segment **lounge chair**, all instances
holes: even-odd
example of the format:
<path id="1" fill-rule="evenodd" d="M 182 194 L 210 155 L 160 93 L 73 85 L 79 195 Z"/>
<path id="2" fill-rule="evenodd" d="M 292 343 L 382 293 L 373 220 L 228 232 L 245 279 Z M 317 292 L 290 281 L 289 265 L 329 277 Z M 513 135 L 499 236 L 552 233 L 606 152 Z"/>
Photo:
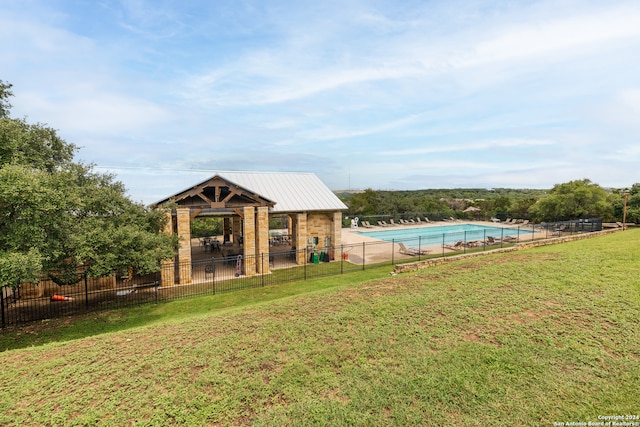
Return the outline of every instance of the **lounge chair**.
<path id="1" fill-rule="evenodd" d="M 463 250 L 465 248 L 465 244 L 464 241 L 457 241 L 456 243 L 452 244 L 442 244 L 443 248 L 448 249 L 455 251 Z"/>
<path id="2" fill-rule="evenodd" d="M 390 225 L 394 226 L 398 226 L 400 224 L 396 224 L 393 219 L 390 219 Z"/>
<path id="3" fill-rule="evenodd" d="M 493 237 L 494 236 L 487 236 L 486 239 L 486 244 L 489 245 L 497 245 L 502 243 L 501 239 Z"/>
<path id="4" fill-rule="evenodd" d="M 403 254 L 412 256 L 425 255 L 429 254 L 431 252 L 430 250 L 422 249 L 419 250 L 414 248 L 410 248 L 406 246 L 401 241 L 398 245 L 400 249 L 399 252 Z"/>
<path id="5" fill-rule="evenodd" d="M 529 224 L 529 220 L 523 220 L 521 224 L 521 225 L 525 225 Z"/>
<path id="6" fill-rule="evenodd" d="M 407 221 L 403 219 L 399 219 L 399 222 L 403 225 L 408 225 L 408 222 Z"/>
<path id="7" fill-rule="evenodd" d="M 372 228 L 373 226 L 367 221 L 361 221 L 361 225 L 366 228 Z"/>
<path id="8" fill-rule="evenodd" d="M 422 222 L 419 216 L 418 218 L 417 216 L 416 220 L 417 224 L 422 224 Z"/>
<path id="9" fill-rule="evenodd" d="M 504 222 L 506 224 L 511 224 L 512 220 L 511 218 L 507 218 Z"/>
<path id="10" fill-rule="evenodd" d="M 483 245 L 482 241 L 476 240 L 472 241 L 469 241 L 465 243 L 465 247 L 470 248 L 477 248 L 482 246 Z"/>
<path id="11" fill-rule="evenodd" d="M 430 223 L 430 221 L 428 217 L 425 217 L 425 222 Z"/>
<path id="12" fill-rule="evenodd" d="M 566 227 L 566 225 L 565 224 L 561 224 L 553 231 L 552 231 L 551 235 L 557 236 L 561 236 Z"/>
<path id="13" fill-rule="evenodd" d="M 390 225 L 388 224 L 384 221 L 377 221 L 377 224 L 382 227 L 387 227 Z"/>

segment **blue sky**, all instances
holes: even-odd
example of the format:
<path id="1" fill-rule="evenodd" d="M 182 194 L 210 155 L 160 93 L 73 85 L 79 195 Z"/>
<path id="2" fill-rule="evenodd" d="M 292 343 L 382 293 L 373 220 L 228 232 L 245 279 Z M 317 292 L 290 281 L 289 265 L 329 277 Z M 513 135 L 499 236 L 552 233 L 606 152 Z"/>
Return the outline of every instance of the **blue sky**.
<path id="1" fill-rule="evenodd" d="M 0 79 L 13 84 L 12 115 L 55 127 L 64 139 L 81 147 L 77 159 L 96 164 L 97 171 L 114 173 L 135 201 L 151 203 L 196 183 L 221 170 L 314 171 L 331 189 L 409 189 L 466 187 L 550 188 L 555 184 L 586 178 L 605 187 L 628 187 L 640 179 L 640 1 L 553 0 L 549 1 L 380 1 L 136 0 L 0 0 Z"/>

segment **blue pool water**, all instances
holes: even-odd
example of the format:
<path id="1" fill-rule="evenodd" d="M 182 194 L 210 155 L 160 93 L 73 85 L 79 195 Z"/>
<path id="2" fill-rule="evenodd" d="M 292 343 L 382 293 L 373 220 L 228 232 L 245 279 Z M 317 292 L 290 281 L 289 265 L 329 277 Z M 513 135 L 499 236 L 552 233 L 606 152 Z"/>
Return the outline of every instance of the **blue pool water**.
<path id="1" fill-rule="evenodd" d="M 409 246 L 415 247 L 454 243 L 461 240 L 466 242 L 476 240 L 485 240 L 488 235 L 497 238 L 502 238 L 506 236 L 518 236 L 529 235 L 533 232 L 530 230 L 496 227 L 473 224 L 455 224 L 455 225 L 420 227 L 412 227 L 392 226 L 385 230 L 373 231 L 359 231 L 358 233 L 362 235 L 390 242 L 402 242 Z"/>

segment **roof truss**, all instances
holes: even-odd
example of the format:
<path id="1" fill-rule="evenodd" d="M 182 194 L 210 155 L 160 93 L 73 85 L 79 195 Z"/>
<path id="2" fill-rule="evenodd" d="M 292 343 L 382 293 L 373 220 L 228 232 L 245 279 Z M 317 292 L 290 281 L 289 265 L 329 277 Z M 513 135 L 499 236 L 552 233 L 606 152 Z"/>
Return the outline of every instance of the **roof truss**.
<path id="1" fill-rule="evenodd" d="M 239 209 L 243 207 L 273 207 L 275 202 L 249 190 L 224 179 L 217 175 L 208 180 L 196 185 L 189 189 L 175 195 L 166 200 L 165 202 L 173 201 L 182 207 L 186 207 L 202 209 Z"/>

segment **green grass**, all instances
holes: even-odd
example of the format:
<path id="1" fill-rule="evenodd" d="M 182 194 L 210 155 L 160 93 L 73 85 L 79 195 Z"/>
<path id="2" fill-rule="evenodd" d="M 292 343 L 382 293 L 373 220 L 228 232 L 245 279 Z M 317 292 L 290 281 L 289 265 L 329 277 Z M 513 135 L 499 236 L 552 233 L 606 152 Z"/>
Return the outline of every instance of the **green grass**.
<path id="1" fill-rule="evenodd" d="M 551 425 L 555 422 L 589 422 L 601 415 L 637 414 L 640 379 L 640 229 L 569 243 L 462 260 L 391 278 L 389 266 L 343 275 L 87 316 L 76 324 L 67 319 L 3 331 L 2 348 L 14 348 L 0 354 L 0 424 L 5 425 L 360 425 L 367 426 L 390 425 Z"/>

